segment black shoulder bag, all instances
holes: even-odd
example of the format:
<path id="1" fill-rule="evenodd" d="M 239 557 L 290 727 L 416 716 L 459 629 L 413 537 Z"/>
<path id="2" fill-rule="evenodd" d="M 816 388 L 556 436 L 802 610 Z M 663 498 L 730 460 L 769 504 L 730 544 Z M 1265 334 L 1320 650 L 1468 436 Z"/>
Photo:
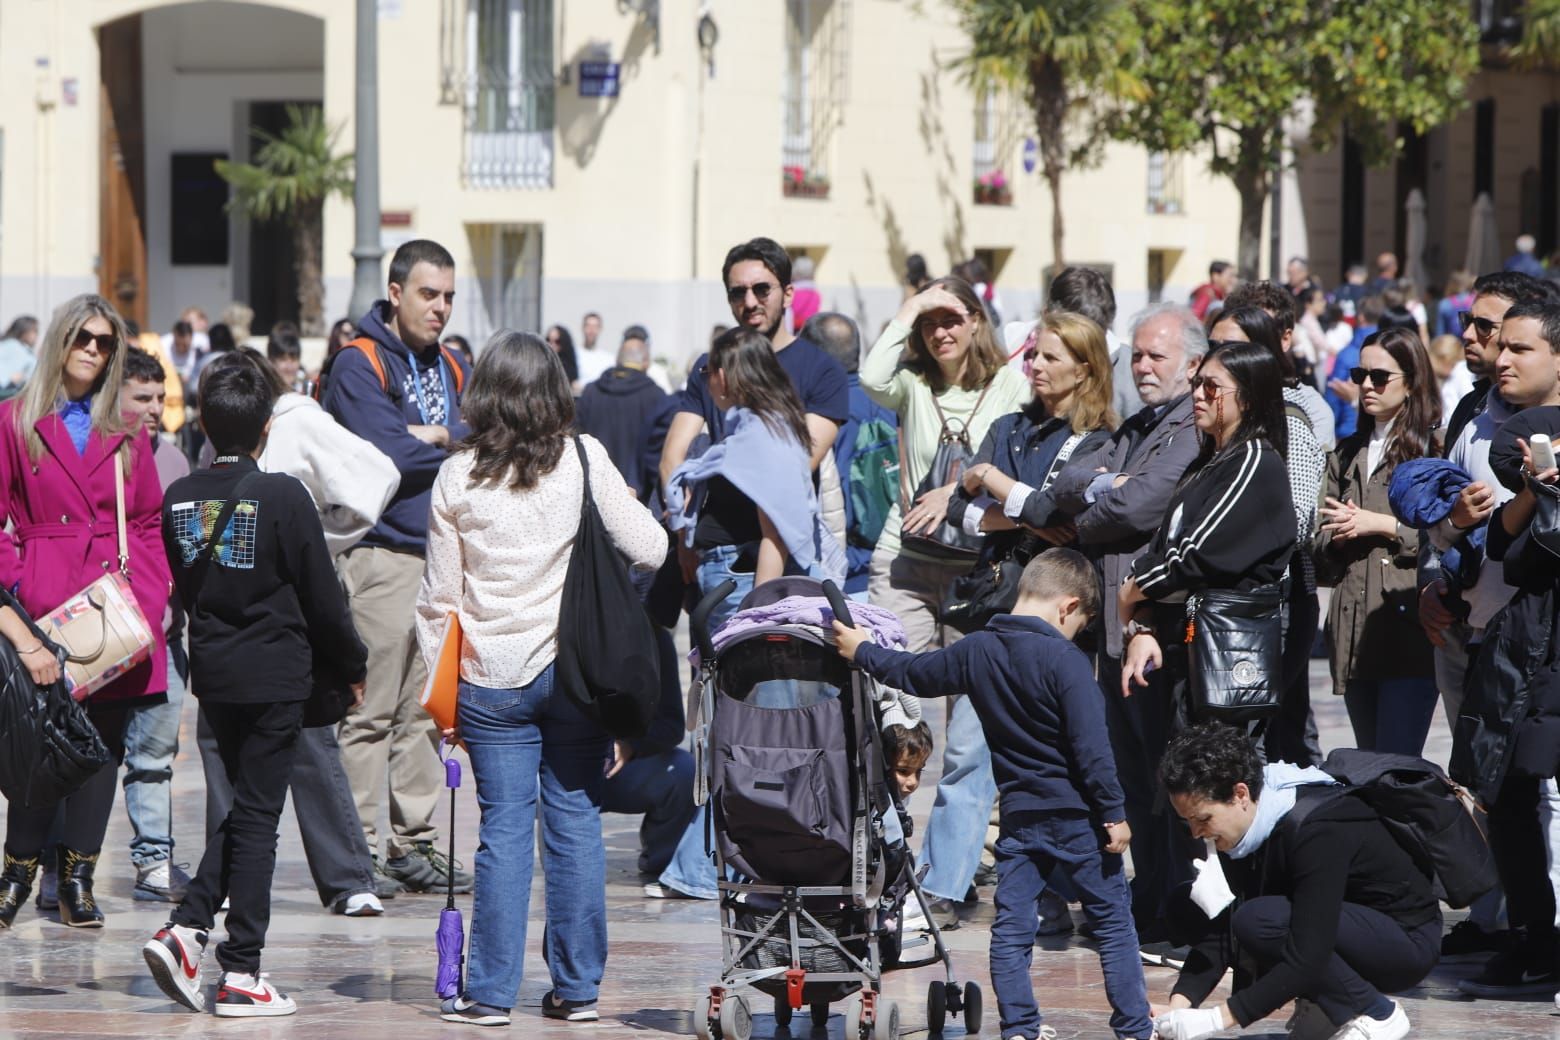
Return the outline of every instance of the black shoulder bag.
<path id="1" fill-rule="evenodd" d="M 581 466 L 583 487 L 580 519 L 562 594 L 557 637 L 556 677 L 563 690 L 613 737 L 632 739 L 643 735 L 656 715 L 660 692 L 659 654 L 652 622 L 634 588 L 628 565 L 608 535 L 591 495 L 589 462 L 579 437 L 573 438 Z"/>
<path id="2" fill-rule="evenodd" d="M 332 657 L 321 655 L 316 649 L 311 656 L 312 689 L 304 705 L 303 726 L 309 728 L 339 724 L 352 707 L 355 698 L 349 682 L 342 676 Z M 244 492 L 258 474 L 258 470 L 245 475 L 238 483 L 217 516 L 209 537 L 196 560 L 195 589 L 198 597 L 217 545 L 242 500 Z"/>
<path id="3" fill-rule="evenodd" d="M 1213 720 L 1234 723 L 1268 718 L 1279 711 L 1283 691 L 1282 652 L 1287 621 L 1290 576 L 1286 573 L 1282 580 L 1247 591 L 1212 589 L 1190 595 L 1186 603 L 1189 707 L 1193 721 Z"/>

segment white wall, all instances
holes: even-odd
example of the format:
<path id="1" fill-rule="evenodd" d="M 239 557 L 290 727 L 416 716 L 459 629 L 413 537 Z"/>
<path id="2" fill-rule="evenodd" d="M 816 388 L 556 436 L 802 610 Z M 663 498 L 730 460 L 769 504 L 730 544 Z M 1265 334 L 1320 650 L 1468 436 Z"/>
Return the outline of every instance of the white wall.
<path id="1" fill-rule="evenodd" d="M 232 300 L 245 297 L 248 285 L 233 286 L 234 269 L 248 266 L 237 257 L 245 242 L 235 226 L 230 233 L 228 266 L 173 266 L 170 261 L 171 155 L 180 152 L 222 152 L 239 159 L 248 127 L 242 124 L 250 101 L 320 100 L 323 93 L 323 21 L 278 9 L 226 4 L 203 4 L 150 10 L 143 15 L 144 108 L 146 133 L 147 195 L 146 230 L 148 259 L 149 317 L 152 329 L 167 329 L 182 309 L 195 304 L 214 317 Z"/>

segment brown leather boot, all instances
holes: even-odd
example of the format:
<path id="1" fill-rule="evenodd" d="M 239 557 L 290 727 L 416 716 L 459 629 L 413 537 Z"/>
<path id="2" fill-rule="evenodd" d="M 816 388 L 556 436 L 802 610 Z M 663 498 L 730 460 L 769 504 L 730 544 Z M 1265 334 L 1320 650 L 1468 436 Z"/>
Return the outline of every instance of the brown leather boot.
<path id="1" fill-rule="evenodd" d="M 19 859 L 6 852 L 3 858 L 3 866 L 0 870 L 0 928 L 10 928 L 20 908 L 26 901 L 31 891 L 39 865 L 39 858 Z"/>
<path id="2" fill-rule="evenodd" d="M 79 928 L 99 928 L 104 926 L 104 915 L 98 907 L 93 894 L 93 877 L 98 854 L 85 855 L 62 845 L 58 850 L 58 896 L 60 920 L 67 926 Z"/>

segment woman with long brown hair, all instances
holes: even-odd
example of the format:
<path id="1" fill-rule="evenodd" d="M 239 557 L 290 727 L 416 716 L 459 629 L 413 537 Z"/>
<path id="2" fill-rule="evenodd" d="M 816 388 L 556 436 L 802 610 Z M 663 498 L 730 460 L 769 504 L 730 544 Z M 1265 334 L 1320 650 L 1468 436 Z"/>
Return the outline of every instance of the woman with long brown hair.
<path id="1" fill-rule="evenodd" d="M 936 537 L 946 526 L 949 505 L 959 480 L 923 489 L 945 438 L 962 438 L 972 447 L 981 444 L 995 421 L 1028 405 L 1031 391 L 1020 373 L 1008 367 L 982 301 L 970 284 L 957 277 L 937 279 L 906 301 L 859 366 L 860 386 L 874 402 L 899 414 L 901 500 L 889 513 L 870 565 L 868 601 L 894 611 L 905 624 L 910 652 L 951 644 L 960 634 L 944 623 L 940 607 L 953 581 L 970 569 L 971 557 L 942 555 Z M 977 868 L 995 788 L 984 734 L 966 697 L 950 699 L 942 777 L 920 857 L 931 866 L 923 882 L 940 925 L 954 922 L 953 904 L 965 896 Z"/>
<path id="2" fill-rule="evenodd" d="M 1440 425 L 1440 405 L 1435 378 L 1422 340 L 1414 329 L 1392 329 L 1367 338 L 1349 378 L 1360 387 L 1360 417 L 1356 432 L 1341 442 L 1329 458 L 1316 554 L 1322 581 L 1334 587 L 1326 628 L 1335 692 L 1344 696 L 1358 748 L 1420 755 L 1438 699 L 1431 645 L 1417 619 L 1419 531 L 1399 523 L 1390 510 L 1388 491 L 1394 469 L 1405 461 L 1440 454 L 1433 432 Z"/>
<path id="3" fill-rule="evenodd" d="M 482 1025 L 506 1025 L 522 979 L 538 802 L 546 883 L 545 958 L 554 988 L 543 997 L 543 1015 L 576 1021 L 597 1019 L 595 1003 L 607 951 L 604 854 L 599 813 L 609 736 L 579 708 L 575 692 L 559 689 L 555 668 L 562 596 L 581 513 L 586 473 L 571 437 L 575 402 L 560 358 L 537 336 L 503 330 L 482 350 L 461 406 L 472 433 L 441 467 L 432 491 L 425 572 L 417 605 L 417 637 L 431 669 L 449 614 L 456 614 L 462 630 L 457 728 L 471 760 L 481 814 L 466 991 L 441 1006 L 444 1020 Z M 660 565 L 668 550 L 665 530 L 631 492 L 599 441 L 581 435 L 591 495 L 612 544 L 633 564 L 651 569 Z"/>
<path id="4" fill-rule="evenodd" d="M 75 927 L 102 927 L 104 919 L 93 894 L 94 870 L 113 804 L 126 729 L 133 712 L 165 701 L 167 656 L 162 621 L 170 594 L 170 573 L 160 533 L 161 489 L 149 441 L 124 420 L 119 404 L 127 339 L 124 322 L 106 299 L 88 293 L 67 301 L 56 312 L 39 347 L 37 365 L 20 395 L 0 405 L 0 528 L 0 582 L 34 618 L 44 616 L 112 569 L 123 567 L 154 640 L 149 659 L 102 687 L 86 702 L 87 712 L 111 753 L 110 763 L 65 800 L 57 856 L 59 913 L 63 923 Z M 58 805 L 25 808 L 14 800 L 8 804 L 3 872 L 0 876 L 0 927 L 9 927 L 31 889 Z M 0 608 L 0 633 L 12 643 L 36 683 L 58 681 L 60 665 L 9 607 Z M 123 476 L 128 560 L 119 561 L 115 469 Z"/>

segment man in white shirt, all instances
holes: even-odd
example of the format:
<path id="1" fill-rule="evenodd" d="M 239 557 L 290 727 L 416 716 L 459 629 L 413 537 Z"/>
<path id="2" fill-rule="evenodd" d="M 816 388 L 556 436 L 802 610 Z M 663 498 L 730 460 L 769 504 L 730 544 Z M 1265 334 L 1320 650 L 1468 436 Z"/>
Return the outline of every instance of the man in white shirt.
<path id="1" fill-rule="evenodd" d="M 601 316 L 594 312 L 588 312 L 582 320 L 580 349 L 575 352 L 578 371 L 578 380 L 582 387 L 593 383 L 615 365 L 615 354 L 597 346 L 603 324 Z"/>

